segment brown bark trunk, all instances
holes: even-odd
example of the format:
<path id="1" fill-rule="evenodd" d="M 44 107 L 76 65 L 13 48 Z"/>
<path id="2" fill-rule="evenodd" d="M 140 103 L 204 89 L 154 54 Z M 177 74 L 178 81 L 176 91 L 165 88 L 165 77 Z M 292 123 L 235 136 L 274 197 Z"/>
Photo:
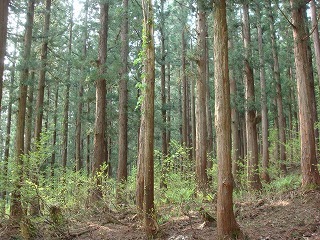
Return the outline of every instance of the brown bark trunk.
<path id="1" fill-rule="evenodd" d="M 67 70 L 67 80 L 66 84 L 64 104 L 63 119 L 62 147 L 62 165 L 64 172 L 66 169 L 67 162 L 68 156 L 68 135 L 69 127 L 68 129 L 69 107 L 70 86 L 71 74 L 71 63 L 72 47 L 73 27 L 73 8 L 71 8 L 70 25 L 69 33 L 68 52 L 69 58 Z"/>
<path id="2" fill-rule="evenodd" d="M 161 111 L 162 121 L 162 135 L 161 133 L 162 141 L 162 164 L 161 166 L 162 170 L 160 186 L 165 188 L 167 187 L 166 182 L 167 172 L 166 159 L 168 155 L 167 131 L 167 112 L 166 107 L 167 109 L 166 102 L 166 73 L 165 69 L 166 65 L 165 44 L 165 27 L 164 20 L 165 22 L 164 15 L 164 0 L 161 0 L 161 17 L 160 22 L 161 20 L 160 26 L 161 52 L 161 64 L 160 62 L 161 68 L 161 103 L 162 107 Z"/>
<path id="3" fill-rule="evenodd" d="M 25 137 L 25 141 L 24 152 L 28 154 L 31 149 L 32 131 L 33 123 L 32 125 L 33 120 L 34 96 L 34 91 L 35 75 L 35 71 L 32 71 L 31 74 L 30 79 L 31 84 L 28 92 L 27 103 L 27 109 L 26 124 Z"/>
<path id="4" fill-rule="evenodd" d="M 143 156 L 144 162 L 144 209 L 144 226 L 148 238 L 152 238 L 156 232 L 154 208 L 154 160 L 153 156 L 154 152 L 154 98 L 155 76 L 155 51 L 154 47 L 153 12 L 152 0 L 142 0 L 143 12 L 144 20 L 143 24 L 145 36 L 143 37 L 145 49 L 144 70 L 145 75 L 144 79 L 145 85 L 144 108 L 142 109 L 142 113 L 145 117 L 144 145 L 144 152 Z"/>
<path id="5" fill-rule="evenodd" d="M 182 108 L 182 145 L 185 147 L 189 146 L 188 145 L 188 119 L 187 110 L 188 106 L 187 89 L 187 85 L 186 66 L 186 47 L 185 34 L 185 30 L 183 27 L 182 32 L 181 38 L 182 40 L 182 96 L 181 100 Z"/>
<path id="6" fill-rule="evenodd" d="M 128 141 L 127 137 L 128 113 L 128 91 L 127 87 L 128 75 L 128 47 L 129 49 L 128 42 L 128 0 L 123 0 L 123 17 L 121 31 L 121 57 L 122 65 L 120 73 L 119 92 L 119 148 L 117 178 L 118 183 L 121 183 L 127 180 L 127 169 Z M 120 193 L 118 188 L 118 194 Z"/>
<path id="7" fill-rule="evenodd" d="M 91 140 L 90 142 L 91 135 L 90 132 L 88 132 L 86 138 L 86 144 L 87 148 L 86 151 L 87 149 L 86 156 L 86 168 L 87 176 L 89 176 L 91 172 L 91 164 L 90 157 L 91 153 L 90 148 L 91 150 L 90 144 Z M 87 111 L 88 117 L 92 115 L 91 114 L 90 102 L 87 102 Z"/>
<path id="8" fill-rule="evenodd" d="M 319 87 L 320 89 L 320 45 L 319 34 L 318 21 L 317 17 L 315 1 L 313 0 L 310 1 L 311 5 L 311 11 L 312 29 L 312 33 L 314 48 L 315 56 L 316 60 L 316 64 L 318 75 Z"/>
<path id="9" fill-rule="evenodd" d="M 44 37 L 41 50 L 41 67 L 39 75 L 38 89 L 38 93 L 36 107 L 35 134 L 34 132 L 35 141 L 39 141 L 40 139 L 40 135 L 42 131 L 43 112 L 44 106 L 44 93 L 46 76 L 48 46 L 49 39 L 48 38 L 50 22 L 51 0 L 46 0 L 46 7 L 44 24 L 44 28 L 43 33 Z"/>
<path id="10" fill-rule="evenodd" d="M 256 12 L 258 20 L 257 24 L 258 32 L 258 45 L 259 53 L 260 73 L 260 77 L 261 99 L 261 118 L 262 124 L 261 124 L 262 146 L 262 170 L 261 177 L 266 183 L 270 182 L 270 179 L 268 171 L 269 163 L 269 153 L 268 130 L 268 120 L 267 97 L 266 90 L 265 65 L 264 57 L 263 40 L 263 36 L 261 24 L 261 17 L 259 5 L 258 4 L 258 8 Z"/>
<path id="11" fill-rule="evenodd" d="M 107 45 L 108 23 L 108 19 L 109 3 L 100 3 L 100 24 L 99 49 L 99 73 L 100 75 L 96 82 L 96 116 L 95 120 L 94 141 L 94 151 L 92 171 L 94 177 L 99 171 L 102 165 L 107 160 L 105 140 L 105 134 L 106 112 L 106 80 L 104 75 L 106 71 Z M 101 183 L 101 179 L 97 179 L 97 185 L 95 190 L 92 196 L 92 201 L 98 200 L 102 198 L 102 192 L 99 186 Z"/>
<path id="12" fill-rule="evenodd" d="M 51 157 L 51 177 L 54 177 L 54 170 L 56 159 L 56 151 L 57 133 L 57 117 L 59 93 L 59 86 L 57 82 L 55 94 L 54 112 L 53 123 L 54 127 L 52 141 L 53 151 Z"/>
<path id="13" fill-rule="evenodd" d="M 226 18 L 226 0 L 216 0 L 214 6 L 214 52 L 215 74 L 215 121 L 217 140 L 218 179 L 217 206 L 217 230 L 219 239 L 228 239 L 234 238 L 241 233 L 233 212 L 233 200 L 232 196 L 233 192 L 233 182 L 231 156 L 231 121 L 230 98 L 230 91 L 228 71 L 228 34 Z"/>
<path id="14" fill-rule="evenodd" d="M 233 148 L 232 149 L 232 168 L 233 178 L 236 180 L 237 173 L 239 169 L 240 150 L 240 146 L 239 125 L 239 119 L 236 100 L 237 94 L 237 89 L 236 80 L 234 76 L 234 72 L 231 66 L 229 68 L 230 94 L 231 96 L 231 122 L 232 144 Z M 233 51 L 233 40 L 231 36 L 230 35 L 229 44 L 229 49 Z"/>
<path id="15" fill-rule="evenodd" d="M 5 210 L 7 201 L 7 195 L 8 177 L 8 169 L 9 157 L 10 149 L 11 129 L 12 112 L 13 98 L 13 92 L 15 76 L 16 66 L 16 53 L 17 43 L 15 43 L 14 54 L 13 53 L 14 59 L 13 64 L 11 72 L 11 77 L 9 91 L 9 103 L 7 113 L 6 133 L 5 144 L 5 148 L 3 166 L 3 174 L 4 184 L 3 182 L 4 189 L 1 194 L 2 199 L 3 203 L 0 214 L 5 214 Z"/>
<path id="16" fill-rule="evenodd" d="M 205 55 L 206 27 L 206 14 L 202 5 L 201 1 L 198 1 L 198 17 L 197 21 L 198 26 L 197 35 L 197 46 L 199 54 L 197 61 L 198 75 L 196 85 L 196 174 L 197 186 L 200 191 L 205 191 L 207 186 L 207 182 L 208 180 L 206 171 L 207 163 L 207 134 L 206 111 L 206 59 Z"/>
<path id="17" fill-rule="evenodd" d="M 167 121 L 166 119 L 167 125 L 167 132 L 166 137 L 167 135 L 167 141 L 166 139 L 168 152 L 169 154 L 170 148 L 169 150 L 170 144 L 169 146 L 171 139 L 171 108 L 170 106 L 168 110 L 167 113 Z M 171 67 L 169 62 L 167 65 L 167 73 L 168 71 L 167 78 L 167 104 L 169 107 L 171 103 L 171 93 L 170 89 L 171 79 Z"/>
<path id="18" fill-rule="evenodd" d="M 18 112 L 16 128 L 15 149 L 16 153 L 15 160 L 17 179 L 14 183 L 14 189 L 12 193 L 11 198 L 10 217 L 15 220 L 19 222 L 23 216 L 23 211 L 21 203 L 21 192 L 20 192 L 23 179 L 23 163 L 22 154 L 24 154 L 24 137 L 25 123 L 26 109 L 27 93 L 28 87 L 27 82 L 29 74 L 29 68 L 28 63 L 30 58 L 32 38 L 32 34 L 34 15 L 34 10 L 35 0 L 28 0 L 27 18 L 25 28 L 24 49 L 23 58 L 24 66 L 21 72 L 19 91 L 19 95 Z"/>
<path id="19" fill-rule="evenodd" d="M 248 3 L 243 3 L 243 37 L 245 52 L 244 66 L 245 78 L 245 86 L 246 108 L 246 130 L 247 142 L 248 176 L 248 185 L 250 189 L 256 190 L 260 190 L 262 186 L 260 181 L 258 163 L 258 146 L 257 137 L 256 116 L 254 103 L 255 103 L 254 83 L 253 72 L 252 66 L 250 65 L 251 51 L 251 46 L 250 48 L 251 41 L 249 21 L 249 8 Z"/>
<path id="20" fill-rule="evenodd" d="M 282 93 L 280 75 L 280 70 L 278 56 L 276 40 L 276 35 L 274 27 L 274 20 L 272 12 L 271 3 L 271 1 L 269 0 L 269 11 L 270 25 L 271 41 L 273 60 L 273 73 L 275 81 L 276 87 L 276 100 L 277 112 L 278 118 L 277 118 L 279 130 L 279 136 L 280 164 L 280 168 L 283 174 L 286 174 L 287 171 L 285 161 L 286 163 L 286 135 L 285 130 L 286 128 L 285 123 L 286 125 L 285 117 L 283 111 Z"/>
<path id="21" fill-rule="evenodd" d="M 308 61 L 307 44 L 307 40 L 305 36 L 309 36 L 305 31 L 305 23 L 304 14 L 306 10 L 306 3 L 298 0 L 290 0 L 292 11 L 293 29 L 294 49 L 297 83 L 300 129 L 301 158 L 302 180 L 302 187 L 307 187 L 311 185 L 320 185 L 320 178 L 318 169 L 316 163 L 316 155 L 314 129 L 314 120 L 312 116 L 312 102 L 309 81 L 309 68 L 311 68 Z"/>
<path id="22" fill-rule="evenodd" d="M 10 0 L 4 0 L 0 1 L 0 113 L 1 115 L 2 105 L 2 100 L 3 82 L 4 64 L 4 60 L 6 52 L 7 29 L 8 21 L 9 4 Z"/>

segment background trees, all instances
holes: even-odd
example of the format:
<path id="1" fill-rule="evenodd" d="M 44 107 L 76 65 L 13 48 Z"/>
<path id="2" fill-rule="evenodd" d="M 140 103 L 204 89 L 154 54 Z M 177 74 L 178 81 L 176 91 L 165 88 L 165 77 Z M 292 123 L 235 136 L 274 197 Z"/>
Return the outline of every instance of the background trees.
<path id="1" fill-rule="evenodd" d="M 236 1 L 214 1 L 213 7 L 210 1 L 126 1 L 29 1 L 27 6 L 23 1 L 14 1 L 8 9 L 8 1 L 1 1 L 1 37 L 6 37 L 5 30 L 9 28 L 8 41 L 0 39 L 0 59 L 4 69 L 2 91 L 0 137 L 2 146 L 0 153 L 2 161 L 2 199 L 8 208 L 11 204 L 11 215 L 21 218 L 23 210 L 28 217 L 33 198 L 44 193 L 48 186 L 57 191 L 62 187 L 66 188 L 69 175 L 98 177 L 98 181 L 86 190 L 104 202 L 117 189 L 118 203 L 129 204 L 133 198 L 144 215 L 148 232 L 151 236 L 155 231 L 154 220 L 154 194 L 160 194 L 167 198 L 174 184 L 187 183 L 192 196 L 211 198 L 218 191 L 218 205 L 228 204 L 226 217 L 232 231 L 237 229 L 232 211 L 231 155 L 233 179 L 238 189 L 263 190 L 267 183 L 287 174 L 297 164 L 296 157 L 301 154 L 302 186 L 318 185 L 320 181 L 317 166 L 317 105 L 319 83 L 313 81 L 314 70 L 312 64 L 313 49 L 317 57 L 318 47 L 315 17 L 316 5 L 312 0 L 312 25 L 305 10 L 309 3 L 292 0 L 288 3 Z M 213 129 L 211 115 L 214 104 L 216 121 Z M 312 29 L 314 42 L 308 41 Z M 6 24 L 6 9 L 11 17 Z M 218 222 L 220 234 L 226 235 Z M 26 186 L 33 190 L 26 194 Z M 227 51 L 226 38 L 230 43 Z M 13 189 L 7 182 L 14 183 Z"/>

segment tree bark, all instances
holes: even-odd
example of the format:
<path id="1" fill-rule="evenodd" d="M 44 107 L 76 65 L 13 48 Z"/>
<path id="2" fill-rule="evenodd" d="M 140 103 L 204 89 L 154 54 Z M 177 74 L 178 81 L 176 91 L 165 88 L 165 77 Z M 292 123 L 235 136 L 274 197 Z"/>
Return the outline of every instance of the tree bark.
<path id="1" fill-rule="evenodd" d="M 23 180 L 23 160 L 22 156 L 24 153 L 24 137 L 25 123 L 26 109 L 27 95 L 28 87 L 27 82 L 29 74 L 29 62 L 31 53 L 32 33 L 34 18 L 34 12 L 35 0 L 28 0 L 27 18 L 25 28 L 24 48 L 23 57 L 23 63 L 20 78 L 19 95 L 18 112 L 16 128 L 15 147 L 16 156 L 15 157 L 15 163 L 17 178 L 14 184 L 14 189 L 12 193 L 11 198 L 10 217 L 14 220 L 19 222 L 23 216 L 23 211 L 21 203 L 21 188 Z"/>
<path id="2" fill-rule="evenodd" d="M 214 3 L 214 50 L 215 84 L 215 122 L 217 138 L 218 180 L 217 205 L 217 230 L 219 239 L 229 239 L 233 238 L 241 233 L 233 212 L 233 200 L 232 196 L 233 190 L 233 183 L 231 157 L 231 119 L 230 96 L 230 91 L 228 71 L 228 34 L 226 18 L 226 0 L 216 0 Z"/>
<path id="3" fill-rule="evenodd" d="M 236 177 L 239 169 L 240 151 L 240 147 L 239 124 L 239 117 L 238 113 L 236 100 L 237 94 L 237 86 L 236 81 L 233 69 L 230 65 L 229 70 L 230 91 L 231 99 L 231 122 L 232 146 L 233 146 L 232 151 L 232 171 L 233 177 L 236 182 Z M 228 48 L 233 51 L 233 41 L 232 36 L 229 36 Z"/>
<path id="4" fill-rule="evenodd" d="M 260 190 L 262 186 L 260 181 L 258 163 L 258 146 L 257 137 L 256 116 L 254 102 L 255 104 L 254 82 L 253 71 L 252 67 L 250 63 L 251 59 L 251 39 L 249 21 L 249 7 L 248 3 L 243 3 L 243 37 L 245 52 L 244 66 L 245 78 L 245 87 L 246 109 L 246 134 L 247 140 L 248 178 L 248 185 L 250 189 L 255 190 Z"/>
<path id="5" fill-rule="evenodd" d="M 128 40 L 128 0 L 123 0 L 122 7 L 123 5 L 123 11 L 121 33 L 121 57 L 122 65 L 120 73 L 119 92 L 119 148 L 118 163 L 117 180 L 119 184 L 127 180 L 127 166 L 128 144 L 127 134 L 128 128 L 127 130 L 128 120 L 128 91 L 127 87 L 128 75 L 128 47 L 129 49 Z M 118 186 L 118 195 L 120 190 Z"/>
<path id="6" fill-rule="evenodd" d="M 67 76 L 66 83 L 64 105 L 63 115 L 63 119 L 62 142 L 62 166 L 64 171 L 66 171 L 66 168 L 68 156 L 68 135 L 69 127 L 68 129 L 69 113 L 69 102 L 70 90 L 71 70 L 71 62 L 72 48 L 73 28 L 73 5 L 71 8 L 70 23 L 69 34 L 68 51 L 69 59 L 67 69 L 66 78 Z"/>
<path id="7" fill-rule="evenodd" d="M 283 111 L 282 90 L 281 85 L 280 74 L 280 70 L 278 56 L 276 40 L 276 33 L 274 27 L 274 20 L 272 12 L 271 3 L 271 1 L 269 0 L 269 13 L 270 23 L 271 43 L 273 59 L 273 75 L 275 80 L 276 88 L 276 101 L 277 111 L 278 119 L 277 117 L 278 125 L 279 136 L 280 164 L 280 168 L 283 174 L 286 174 L 287 171 L 285 162 L 286 160 L 286 137 L 285 128 L 286 130 L 285 122 L 286 124 L 285 117 Z"/>
<path id="8" fill-rule="evenodd" d="M 261 125 L 262 130 L 261 135 L 262 133 L 262 170 L 261 177 L 266 183 L 270 182 L 270 179 L 268 171 L 269 163 L 269 153 L 268 130 L 268 118 L 267 97 L 266 88 L 265 67 L 263 43 L 263 36 L 261 24 L 261 20 L 260 7 L 258 2 L 258 8 L 256 12 L 258 21 L 257 23 L 258 35 L 258 43 L 260 70 L 260 77 L 261 99 L 261 115 L 262 127 Z"/>
<path id="9" fill-rule="evenodd" d="M 3 84 L 4 66 L 4 60 L 6 53 L 6 48 L 7 32 L 8 18 L 9 6 L 10 0 L 3 0 L 1 1 L 0 2 L 0 113 L 1 115 L 2 105 L 2 98 Z"/>
<path id="10" fill-rule="evenodd" d="M 197 46 L 199 55 L 197 60 L 198 74 L 196 85 L 196 174 L 197 186 L 200 191 L 205 191 L 207 186 L 208 179 L 206 171 L 207 163 L 207 134 L 206 111 L 206 59 L 205 54 L 206 30 L 206 15 L 202 1 L 198 1 L 198 14 L 197 19 L 198 23 L 197 30 Z"/>
<path id="11" fill-rule="evenodd" d="M 106 109 L 106 81 L 105 77 L 106 69 L 107 47 L 108 25 L 108 17 L 109 3 L 100 3 L 100 23 L 99 48 L 99 77 L 96 82 L 96 116 L 95 120 L 94 141 L 94 150 L 92 174 L 94 177 L 99 172 L 102 165 L 107 160 L 105 138 Z M 101 183 L 101 179 L 97 179 L 97 185 L 91 200 L 95 201 L 102 198 L 102 191 L 99 186 Z"/>
<path id="12" fill-rule="evenodd" d="M 161 168 L 162 170 L 160 186 L 165 188 L 167 187 L 166 182 L 167 172 L 167 168 L 166 159 L 168 155 L 167 129 L 167 106 L 166 99 L 167 101 L 166 94 L 166 74 L 165 67 L 166 69 L 165 36 L 165 27 L 164 4 L 165 0 L 161 0 L 161 4 L 160 29 L 161 53 L 161 63 L 160 61 L 161 69 L 161 101 L 162 109 L 161 107 L 162 125 L 162 131 L 161 135 L 162 141 L 162 159 Z"/>
<path id="13" fill-rule="evenodd" d="M 315 145 L 314 124 L 314 119 L 312 116 L 312 105 L 311 92 L 309 82 L 309 68 L 311 68 L 308 61 L 307 44 L 307 40 L 305 36 L 309 36 L 305 31 L 305 21 L 304 14 L 306 10 L 306 3 L 298 0 L 290 0 L 292 11 L 293 31 L 294 45 L 294 49 L 296 72 L 299 110 L 300 134 L 301 159 L 302 181 L 302 187 L 306 188 L 312 185 L 320 185 L 320 177 L 316 162 L 317 162 Z"/>
<path id="14" fill-rule="evenodd" d="M 154 43 L 153 14 L 153 7 L 152 0 L 142 0 L 142 5 L 144 21 L 143 20 L 144 35 L 143 39 L 144 53 L 144 74 L 145 72 L 144 81 L 145 82 L 144 103 L 142 113 L 145 117 L 144 146 L 144 190 L 145 188 L 144 195 L 144 226 L 148 238 L 152 238 L 156 232 L 154 208 L 154 156 L 153 158 L 154 150 L 154 99 L 155 77 L 155 54 Z"/>
<path id="15" fill-rule="evenodd" d="M 319 34 L 318 21 L 316 12 L 316 8 L 315 1 L 313 0 L 310 1 L 311 5 L 311 11 L 312 29 L 312 33 L 314 48 L 315 56 L 316 60 L 316 64 L 318 75 L 319 89 L 320 87 L 320 45 Z"/>

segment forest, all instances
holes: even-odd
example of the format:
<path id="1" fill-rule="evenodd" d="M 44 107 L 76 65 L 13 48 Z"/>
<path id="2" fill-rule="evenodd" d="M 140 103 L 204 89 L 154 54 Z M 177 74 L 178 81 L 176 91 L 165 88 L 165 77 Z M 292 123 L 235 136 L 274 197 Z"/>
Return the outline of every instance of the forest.
<path id="1" fill-rule="evenodd" d="M 152 239 L 184 240 L 197 239 L 305 239 L 312 240 L 320 239 L 320 198 L 319 151 L 320 77 L 319 2 L 314 0 L 229 0 L 63 0 L 0 0 L 0 240 L 51 239 L 55 240 Z"/>

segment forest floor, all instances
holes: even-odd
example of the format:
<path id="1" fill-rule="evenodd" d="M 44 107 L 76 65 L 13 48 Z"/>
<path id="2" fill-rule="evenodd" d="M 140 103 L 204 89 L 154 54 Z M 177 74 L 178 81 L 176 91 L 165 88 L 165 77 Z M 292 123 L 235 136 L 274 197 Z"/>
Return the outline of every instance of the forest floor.
<path id="1" fill-rule="evenodd" d="M 246 239 L 274 240 L 287 239 L 299 239 L 320 240 L 320 190 L 315 190 L 304 192 L 297 190 L 293 190 L 283 193 L 279 193 L 272 195 L 267 198 L 252 197 L 245 200 L 235 201 L 237 220 L 242 230 L 247 237 Z M 79 215 L 68 220 L 69 231 L 63 234 L 57 230 L 51 237 L 41 235 L 33 239 L 40 239 L 111 240 L 126 240 L 145 239 L 143 230 L 136 214 L 127 210 L 119 211 L 118 213 L 100 210 L 97 209 L 85 215 Z M 159 209 L 159 214 L 162 218 L 165 216 L 172 216 L 158 226 L 158 230 L 157 239 L 179 240 L 204 239 L 216 239 L 216 230 L 215 223 L 206 222 L 199 211 L 192 210 L 193 206 L 180 206 L 180 211 L 175 218 L 173 212 L 173 207 Z M 18 237 L 14 237 L 14 232 L 9 232 L 0 227 L 0 240 L 6 240 L 21 239 Z M 213 203 L 206 203 L 202 206 L 213 216 L 215 216 L 215 207 Z"/>

